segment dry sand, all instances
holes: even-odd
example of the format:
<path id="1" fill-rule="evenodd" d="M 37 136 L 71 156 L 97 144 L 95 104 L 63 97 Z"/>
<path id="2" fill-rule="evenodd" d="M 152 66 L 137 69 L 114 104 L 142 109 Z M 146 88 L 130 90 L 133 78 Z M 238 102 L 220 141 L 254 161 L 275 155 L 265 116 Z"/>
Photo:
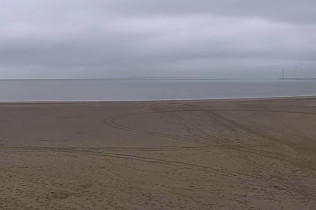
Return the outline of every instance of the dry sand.
<path id="1" fill-rule="evenodd" d="M 316 209 L 316 99 L 310 98 L 293 99 L 292 99 L 180 101 L 152 102 L 61 103 L 0 104 L 0 209 L 296 209 Z"/>

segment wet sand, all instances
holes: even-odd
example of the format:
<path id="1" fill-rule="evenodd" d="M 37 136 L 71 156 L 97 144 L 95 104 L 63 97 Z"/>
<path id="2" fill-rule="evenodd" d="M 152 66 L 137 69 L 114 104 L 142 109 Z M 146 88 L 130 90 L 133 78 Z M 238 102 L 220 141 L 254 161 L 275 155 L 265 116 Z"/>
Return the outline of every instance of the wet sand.
<path id="1" fill-rule="evenodd" d="M 0 104 L 0 209 L 316 209 L 316 98 L 290 98 L 286 99 L 261 99 L 146 102 L 62 103 L 22 103 Z"/>

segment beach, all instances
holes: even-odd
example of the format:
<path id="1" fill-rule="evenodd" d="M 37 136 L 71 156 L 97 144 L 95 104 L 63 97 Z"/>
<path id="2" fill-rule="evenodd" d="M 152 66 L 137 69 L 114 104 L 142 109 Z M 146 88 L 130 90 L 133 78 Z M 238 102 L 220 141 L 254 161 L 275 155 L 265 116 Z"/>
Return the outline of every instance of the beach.
<path id="1" fill-rule="evenodd" d="M 299 98 L 202 100 L 186 101 L 111 102 L 0 103 L 0 209 L 316 209 L 316 97 L 303 97 Z"/>

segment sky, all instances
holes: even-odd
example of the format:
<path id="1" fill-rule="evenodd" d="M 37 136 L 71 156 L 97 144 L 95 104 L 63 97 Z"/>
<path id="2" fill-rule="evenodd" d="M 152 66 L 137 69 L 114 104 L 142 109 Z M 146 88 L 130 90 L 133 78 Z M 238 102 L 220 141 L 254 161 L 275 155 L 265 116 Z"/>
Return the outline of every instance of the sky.
<path id="1" fill-rule="evenodd" d="M 0 0 L 0 79 L 15 78 L 105 78 L 132 77 L 182 77 L 205 78 L 277 78 L 281 76 L 281 69 L 284 68 L 287 77 L 316 77 L 316 0 L 276 0 L 272 1 L 254 0 L 68 0 Z"/>

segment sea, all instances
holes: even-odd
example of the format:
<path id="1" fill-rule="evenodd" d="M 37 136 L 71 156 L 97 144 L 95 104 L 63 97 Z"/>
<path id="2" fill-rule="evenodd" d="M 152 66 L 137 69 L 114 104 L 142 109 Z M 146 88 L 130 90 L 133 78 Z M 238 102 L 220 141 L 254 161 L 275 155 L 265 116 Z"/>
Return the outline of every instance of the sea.
<path id="1" fill-rule="evenodd" d="M 20 80 L 0 80 L 0 102 L 27 102 L 40 101 L 44 102 L 49 101 L 140 101 L 163 100 L 187 100 L 210 99 L 225 99 L 248 98 L 262 98 L 281 97 L 304 96 L 316 96 L 316 80 L 310 79 L 292 79 L 238 80 L 189 79 L 52 79 Z"/>

